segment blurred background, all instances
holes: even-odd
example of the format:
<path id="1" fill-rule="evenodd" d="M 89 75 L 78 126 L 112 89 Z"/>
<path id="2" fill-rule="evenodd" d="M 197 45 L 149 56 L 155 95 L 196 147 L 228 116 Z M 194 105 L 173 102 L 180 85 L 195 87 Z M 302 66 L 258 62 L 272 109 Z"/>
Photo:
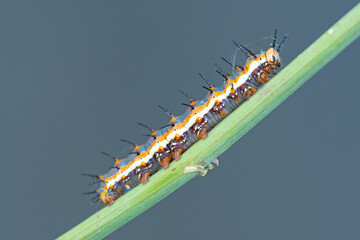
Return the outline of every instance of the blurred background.
<path id="1" fill-rule="evenodd" d="M 278 28 L 280 35 L 288 33 L 288 40 L 280 53 L 285 66 L 356 4 L 356 0 L 288 1 L 283 0 L 263 1 L 9 1 L 1 0 L 0 5 L 0 173 L 2 192 L 0 203 L 1 221 L 0 227 L 2 239 L 54 239 L 101 208 L 102 204 L 90 205 L 90 197 L 81 194 L 94 189 L 87 185 L 93 180 L 79 175 L 84 172 L 103 174 L 113 162 L 98 152 L 105 151 L 124 158 L 131 148 L 118 140 L 122 137 L 140 144 L 147 139 L 141 135 L 147 132 L 135 123 L 142 122 L 156 128 L 166 125 L 169 119 L 156 105 L 161 104 L 180 115 L 185 109 L 180 103 L 185 101 L 178 88 L 199 99 L 206 95 L 197 72 L 205 74 L 214 85 L 220 85 L 222 80 L 214 71 L 216 62 L 230 71 L 220 57 L 230 58 L 236 49 L 231 40 L 246 44 L 256 52 L 269 47 L 274 28 Z M 220 157 L 220 166 L 204 177 L 195 179 L 111 235 L 106 239 L 355 239 L 360 237 L 360 192 L 359 188 L 360 176 L 360 115 L 358 95 L 359 84 L 358 61 L 360 46 L 358 39 Z M 245 61 L 241 55 L 239 63 Z"/>

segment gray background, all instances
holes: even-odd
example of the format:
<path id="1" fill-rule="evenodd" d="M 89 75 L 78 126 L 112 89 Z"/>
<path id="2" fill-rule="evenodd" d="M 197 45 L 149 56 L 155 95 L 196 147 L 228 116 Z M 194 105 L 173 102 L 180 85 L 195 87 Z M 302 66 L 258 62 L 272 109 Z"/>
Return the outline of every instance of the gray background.
<path id="1" fill-rule="evenodd" d="M 162 103 L 178 115 L 186 108 L 178 103 L 185 101 L 177 90 L 182 89 L 199 99 L 205 95 L 198 72 L 204 73 L 218 86 L 222 79 L 214 73 L 214 62 L 220 62 L 219 57 L 230 57 L 234 50 L 231 40 L 247 44 L 257 51 L 267 48 L 274 28 L 278 27 L 281 33 L 289 33 L 288 40 L 281 54 L 284 64 L 288 63 L 357 3 L 357 1 L 280 1 L 97 1 L 2 1 L 0 3 L 0 172 L 2 194 L 0 202 L 2 239 L 53 239 L 103 207 L 89 204 L 90 197 L 80 194 L 93 189 L 87 186 L 91 179 L 80 176 L 82 172 L 103 173 L 113 162 L 99 154 L 100 150 L 124 156 L 131 149 L 118 139 L 125 138 L 141 143 L 145 141 L 145 130 L 135 124 L 140 121 L 157 128 L 167 123 L 168 117 L 156 106 Z M 204 178 L 195 179 L 152 208 L 111 235 L 107 239 L 354 239 L 360 237 L 360 197 L 359 128 L 360 113 L 358 104 L 360 44 L 357 40 L 219 158 L 222 165 Z"/>

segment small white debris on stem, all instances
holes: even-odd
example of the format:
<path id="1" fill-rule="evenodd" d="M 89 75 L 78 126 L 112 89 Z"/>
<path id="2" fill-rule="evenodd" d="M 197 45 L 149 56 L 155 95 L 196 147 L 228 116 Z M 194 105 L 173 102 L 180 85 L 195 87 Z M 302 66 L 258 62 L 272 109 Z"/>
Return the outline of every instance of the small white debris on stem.
<path id="1" fill-rule="evenodd" d="M 209 163 L 205 164 L 202 164 L 190 166 L 186 166 L 184 169 L 183 173 L 186 174 L 194 172 L 199 172 L 201 176 L 205 176 L 208 171 L 208 170 L 212 170 L 215 166 L 219 166 L 219 160 L 217 159 L 215 159 Z"/>

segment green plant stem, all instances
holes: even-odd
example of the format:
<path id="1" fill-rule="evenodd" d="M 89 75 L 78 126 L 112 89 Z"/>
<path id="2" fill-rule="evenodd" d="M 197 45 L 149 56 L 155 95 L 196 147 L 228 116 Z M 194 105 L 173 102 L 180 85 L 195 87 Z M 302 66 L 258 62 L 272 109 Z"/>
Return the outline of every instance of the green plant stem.
<path id="1" fill-rule="evenodd" d="M 119 199 L 110 207 L 105 207 L 81 223 L 62 235 L 57 239 L 100 239 L 108 235 L 152 206 L 184 184 L 198 175 L 197 173 L 183 174 L 183 170 L 186 165 L 193 165 L 200 162 L 210 162 L 222 153 L 260 121 L 304 83 L 337 55 L 360 35 L 360 4 L 358 4 L 293 61 L 249 100 L 231 114 L 213 129 L 206 140 L 200 140 L 183 155 L 180 161 L 171 163 L 170 168 L 166 170 L 161 170 L 153 176 L 147 184 L 138 186 Z"/>

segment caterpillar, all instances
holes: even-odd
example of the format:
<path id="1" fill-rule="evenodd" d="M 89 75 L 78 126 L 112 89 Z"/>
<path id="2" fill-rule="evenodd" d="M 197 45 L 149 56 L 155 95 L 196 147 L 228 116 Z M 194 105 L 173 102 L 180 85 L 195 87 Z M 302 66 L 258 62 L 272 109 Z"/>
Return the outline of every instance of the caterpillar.
<path id="1" fill-rule="evenodd" d="M 281 67 L 281 61 L 279 53 L 286 39 L 286 34 L 283 38 L 280 44 L 276 45 L 277 35 L 277 30 L 276 28 L 270 48 L 257 54 L 245 46 L 234 42 L 237 48 L 247 55 L 247 60 L 243 67 L 230 62 L 222 58 L 227 63 L 233 67 L 233 74 L 231 75 L 223 72 L 222 70 L 217 72 L 224 78 L 224 82 L 219 88 L 212 85 L 200 74 L 207 84 L 207 86 L 203 86 L 208 92 L 205 98 L 196 101 L 184 93 L 185 96 L 190 100 L 190 104 L 185 104 L 188 108 L 181 116 L 174 116 L 171 112 L 160 106 L 171 118 L 170 123 L 159 130 L 155 130 L 142 123 L 138 123 L 150 131 L 149 139 L 144 145 L 138 145 L 126 140 L 122 140 L 134 145 L 134 150 L 125 159 L 119 159 L 109 154 L 103 153 L 114 159 L 114 166 L 106 173 L 102 175 L 88 174 L 83 174 L 97 179 L 96 183 L 100 185 L 99 189 L 88 193 L 97 193 L 95 199 L 109 206 L 117 199 L 133 188 L 141 183 L 146 184 L 151 176 L 162 168 L 167 169 L 173 160 L 179 161 L 183 153 L 196 142 L 207 137 L 208 133 L 221 121 L 245 101 L 255 94 L 258 89 L 265 84 L 275 75 L 277 70 Z"/>

